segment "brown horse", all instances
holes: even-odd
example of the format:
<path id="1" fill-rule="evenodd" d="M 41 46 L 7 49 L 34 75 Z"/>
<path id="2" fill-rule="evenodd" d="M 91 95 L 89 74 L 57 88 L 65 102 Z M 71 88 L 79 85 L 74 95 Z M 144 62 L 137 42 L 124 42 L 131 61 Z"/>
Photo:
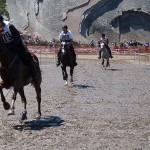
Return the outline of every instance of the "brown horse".
<path id="1" fill-rule="evenodd" d="M 63 80 L 65 80 L 65 85 L 68 85 L 68 75 L 66 67 L 70 67 L 70 78 L 71 76 L 70 82 L 73 83 L 73 74 L 74 68 L 73 59 L 73 55 L 72 55 L 70 50 L 66 42 L 62 42 L 61 45 L 61 66 L 62 70 Z"/>
<path id="2" fill-rule="evenodd" d="M 3 102 L 3 106 L 5 110 L 9 110 L 10 109 L 10 113 L 8 114 L 14 114 L 15 104 L 15 102 L 17 94 L 18 93 L 20 94 L 22 102 L 24 107 L 24 111 L 22 113 L 21 120 L 23 120 L 27 119 L 26 113 L 27 115 L 26 107 L 27 101 L 26 103 L 26 98 L 24 92 L 24 86 L 28 85 L 30 82 L 34 87 L 36 92 L 38 105 L 38 114 L 36 117 L 36 118 L 40 118 L 41 116 L 41 83 L 42 79 L 41 72 L 39 65 L 38 59 L 33 53 L 32 56 L 31 64 L 32 62 L 34 66 L 36 71 L 36 79 L 33 80 L 29 73 L 29 69 L 22 61 L 18 56 L 18 55 L 8 49 L 5 44 L 1 35 L 0 33 L 0 64 L 1 62 L 0 71 L 0 75 L 2 80 L 0 83 L 0 87 L 1 101 Z M 11 89 L 9 88 L 13 87 L 12 103 L 11 107 L 9 106 L 11 105 L 7 102 L 3 93 L 3 88 L 7 89 Z"/>

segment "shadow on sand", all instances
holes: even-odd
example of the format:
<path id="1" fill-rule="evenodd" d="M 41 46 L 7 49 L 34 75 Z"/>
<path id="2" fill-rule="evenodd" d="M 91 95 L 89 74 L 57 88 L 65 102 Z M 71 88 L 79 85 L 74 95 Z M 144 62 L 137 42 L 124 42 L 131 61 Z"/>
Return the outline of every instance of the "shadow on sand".
<path id="1" fill-rule="evenodd" d="M 77 84 L 75 84 L 71 87 L 74 87 L 80 89 L 93 88 L 95 87 L 87 85 Z"/>
<path id="2" fill-rule="evenodd" d="M 108 68 L 107 70 L 114 71 L 121 71 L 121 69 L 112 69 Z"/>
<path id="3" fill-rule="evenodd" d="M 19 125 L 15 125 L 13 128 L 16 130 L 22 131 L 23 130 L 41 130 L 45 128 L 52 127 L 60 126 L 63 125 L 64 119 L 63 121 L 60 117 L 54 116 L 46 116 L 44 117 L 39 120 L 24 121 L 23 123 Z"/>

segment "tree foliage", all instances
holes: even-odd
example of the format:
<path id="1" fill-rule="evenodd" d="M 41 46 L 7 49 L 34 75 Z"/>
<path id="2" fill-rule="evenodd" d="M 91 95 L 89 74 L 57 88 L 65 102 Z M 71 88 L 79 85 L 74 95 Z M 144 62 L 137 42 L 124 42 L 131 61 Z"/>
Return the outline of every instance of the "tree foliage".
<path id="1" fill-rule="evenodd" d="M 8 19 L 9 18 L 9 14 L 7 10 L 6 9 L 6 0 L 0 0 L 0 14 L 1 14 L 5 15 Z"/>

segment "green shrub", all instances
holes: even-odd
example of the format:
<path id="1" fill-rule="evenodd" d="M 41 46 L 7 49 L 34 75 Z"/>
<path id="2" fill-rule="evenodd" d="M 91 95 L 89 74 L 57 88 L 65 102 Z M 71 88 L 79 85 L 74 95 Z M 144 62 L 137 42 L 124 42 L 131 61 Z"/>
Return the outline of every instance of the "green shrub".
<path id="1" fill-rule="evenodd" d="M 8 19 L 9 18 L 9 14 L 7 10 L 6 9 L 6 0 L 0 0 L 0 14 L 1 14 L 5 15 Z"/>

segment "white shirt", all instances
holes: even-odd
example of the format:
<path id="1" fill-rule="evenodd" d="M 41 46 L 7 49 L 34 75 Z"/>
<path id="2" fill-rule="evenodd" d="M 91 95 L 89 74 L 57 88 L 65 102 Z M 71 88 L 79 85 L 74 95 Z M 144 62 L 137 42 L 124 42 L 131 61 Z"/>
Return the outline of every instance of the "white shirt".
<path id="1" fill-rule="evenodd" d="M 65 33 L 62 31 L 59 36 L 59 39 L 63 41 L 73 39 L 73 33 L 72 35 L 71 31 L 68 30 L 67 33 Z"/>
<path id="2" fill-rule="evenodd" d="M 13 39 L 11 32 L 9 28 L 9 21 L 4 21 L 5 24 L 3 32 L 1 32 L 3 39 L 5 43 L 8 43 L 14 40 Z"/>

